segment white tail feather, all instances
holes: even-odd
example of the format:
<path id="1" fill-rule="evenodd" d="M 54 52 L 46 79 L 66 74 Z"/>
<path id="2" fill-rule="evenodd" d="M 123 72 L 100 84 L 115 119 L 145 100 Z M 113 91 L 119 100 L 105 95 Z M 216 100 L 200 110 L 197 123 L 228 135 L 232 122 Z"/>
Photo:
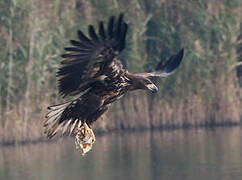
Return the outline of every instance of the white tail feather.
<path id="1" fill-rule="evenodd" d="M 48 113 L 47 113 L 45 117 L 48 118 L 49 118 L 57 114 L 65 109 L 65 107 L 60 108 L 55 110 L 53 110 Z"/>
<path id="2" fill-rule="evenodd" d="M 62 134 L 64 134 L 67 130 L 72 120 L 71 118 L 68 122 L 67 120 L 67 122 L 64 126 L 62 130 Z"/>
<path id="3" fill-rule="evenodd" d="M 61 104 L 50 106 L 47 108 L 50 110 L 55 110 L 65 107 L 71 103 L 71 101 L 67 102 Z"/>
<path id="4" fill-rule="evenodd" d="M 57 113 L 51 117 L 47 119 L 44 123 L 44 126 L 47 126 L 54 123 L 54 122 L 58 121 L 59 118 L 62 113 L 63 113 L 64 109 L 63 110 Z"/>
<path id="5" fill-rule="evenodd" d="M 44 122 L 45 132 L 46 133 L 48 138 L 52 138 L 54 136 L 59 132 L 60 132 L 63 134 L 68 131 L 69 131 L 70 136 L 76 128 L 78 125 L 78 127 L 82 125 L 82 124 L 81 120 L 76 118 L 74 120 L 73 118 L 71 112 L 72 114 L 72 108 L 75 107 L 76 102 L 78 102 L 78 99 L 75 100 L 70 102 L 69 102 L 61 104 L 48 107 L 48 108 L 50 111 L 45 117 L 48 119 Z M 64 114 L 63 116 L 63 112 L 67 112 Z M 74 111 L 73 111 L 74 113 L 76 112 Z"/>
<path id="6" fill-rule="evenodd" d="M 72 125 L 70 131 L 70 136 L 75 128 L 76 124 L 78 120 L 77 118 L 74 123 Z"/>

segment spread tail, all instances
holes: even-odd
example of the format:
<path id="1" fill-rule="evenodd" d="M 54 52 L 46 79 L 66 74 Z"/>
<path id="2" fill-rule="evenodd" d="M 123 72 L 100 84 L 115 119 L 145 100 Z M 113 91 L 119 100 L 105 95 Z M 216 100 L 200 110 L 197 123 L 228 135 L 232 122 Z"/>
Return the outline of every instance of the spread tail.
<path id="1" fill-rule="evenodd" d="M 79 100 L 75 100 L 73 101 L 64 103 L 48 107 L 48 110 L 51 110 L 45 115 L 46 120 L 44 123 L 45 130 L 44 133 L 48 136 L 46 137 L 51 138 L 57 134 L 57 132 L 62 131 L 62 135 L 63 134 L 69 131 L 70 135 L 76 127 L 80 127 L 81 125 L 81 121 L 77 118 L 71 116 L 71 115 L 75 110 L 77 103 L 78 105 Z"/>

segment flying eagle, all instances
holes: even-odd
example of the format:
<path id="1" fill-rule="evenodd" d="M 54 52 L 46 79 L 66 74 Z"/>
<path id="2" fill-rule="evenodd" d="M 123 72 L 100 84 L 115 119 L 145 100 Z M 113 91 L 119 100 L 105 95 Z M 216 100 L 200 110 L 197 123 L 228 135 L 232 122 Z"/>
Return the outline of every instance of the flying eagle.
<path id="1" fill-rule="evenodd" d="M 151 80 L 152 77 L 166 77 L 172 74 L 177 68 L 181 62 L 184 52 L 183 48 L 176 54 L 170 57 L 166 63 L 163 63 L 164 61 L 159 62 L 154 72 L 142 73 L 134 74 L 125 69 L 117 57 L 125 49 L 125 42 L 128 25 L 123 19 L 123 13 L 117 18 L 111 16 L 106 27 L 101 20 L 98 25 L 98 31 L 96 32 L 93 25 L 89 25 L 88 30 L 89 38 L 80 29 L 77 33 L 79 39 L 70 41 L 71 46 L 65 48 L 66 53 L 62 55 L 63 59 L 57 73 L 59 93 L 64 97 L 69 96 L 78 96 L 74 100 L 64 103 L 48 107 L 49 112 L 46 116 L 47 120 L 45 122 L 45 132 L 48 138 L 53 137 L 57 132 L 62 131 L 62 133 L 68 132 L 71 134 L 77 129 L 81 127 L 87 128 L 108 110 L 109 106 L 115 101 L 121 98 L 127 92 L 141 89 L 156 92 L 159 90 Z"/>

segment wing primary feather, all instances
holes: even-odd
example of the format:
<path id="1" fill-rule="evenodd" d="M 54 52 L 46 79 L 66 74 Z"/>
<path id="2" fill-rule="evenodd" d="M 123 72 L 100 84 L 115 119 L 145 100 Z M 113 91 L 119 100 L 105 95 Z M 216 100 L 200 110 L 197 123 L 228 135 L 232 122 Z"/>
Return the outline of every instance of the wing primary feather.
<path id="1" fill-rule="evenodd" d="M 118 20 L 116 29 L 116 33 L 115 36 L 116 34 L 116 39 L 120 39 L 119 38 L 121 34 L 121 30 L 123 19 L 123 14 L 121 13 Z"/>
<path id="2" fill-rule="evenodd" d="M 161 69 L 163 71 L 167 73 L 172 73 L 180 64 L 184 54 L 184 49 L 182 49 L 175 55 L 171 56 L 167 62 Z"/>
<path id="3" fill-rule="evenodd" d="M 74 46 L 78 46 L 79 47 L 83 45 L 78 41 L 74 40 L 70 40 L 70 43 Z"/>
<path id="4" fill-rule="evenodd" d="M 164 65 L 162 60 L 160 63 L 159 62 L 154 72 L 149 73 L 145 73 L 150 77 L 166 77 L 174 73 L 179 66 L 183 58 L 184 54 L 184 49 L 181 49 L 178 53 L 170 57 L 168 61 L 167 61 Z"/>
<path id="5" fill-rule="evenodd" d="M 79 31 L 77 33 L 80 40 L 80 41 L 85 42 L 91 43 L 89 42 L 91 42 L 89 38 L 87 38 L 81 30 L 77 30 Z"/>
<path id="6" fill-rule="evenodd" d="M 104 40 L 106 39 L 106 36 L 103 23 L 101 20 L 99 23 L 99 34 L 103 41 Z"/>
<path id="7" fill-rule="evenodd" d="M 86 52 L 84 53 L 90 53 L 90 50 L 85 50 L 84 48 L 84 51 L 81 47 L 81 49 L 74 47 L 68 47 L 64 48 L 65 51 L 74 52 L 84 52 L 82 53 Z"/>
<path id="8" fill-rule="evenodd" d="M 99 39 L 97 35 L 93 26 L 91 25 L 90 24 L 88 28 L 89 32 L 89 36 L 92 38 L 93 41 L 98 42 L 99 40 Z"/>
<path id="9" fill-rule="evenodd" d="M 85 62 L 89 60 L 90 59 L 85 59 L 79 58 L 77 59 L 70 59 L 62 60 L 61 63 L 63 65 L 83 65 L 84 63 Z"/>
<path id="10" fill-rule="evenodd" d="M 168 61 L 164 64 L 163 61 L 160 61 L 157 66 L 154 72 L 145 73 L 141 73 L 137 74 L 137 75 L 148 78 L 151 77 L 166 77 L 174 73 L 179 66 L 183 58 L 184 54 L 184 49 L 181 49 L 178 53 L 170 57 Z"/>
<path id="11" fill-rule="evenodd" d="M 108 27 L 108 34 L 110 39 L 114 38 L 113 37 L 113 29 L 115 17 L 113 16 L 111 16 L 109 20 Z"/>
<path id="12" fill-rule="evenodd" d="M 92 50 L 93 46 L 92 44 L 84 42 L 80 42 L 75 40 L 70 40 L 70 42 L 73 46 L 78 47 L 79 47 L 83 50 L 88 51 Z"/>
<path id="13" fill-rule="evenodd" d="M 121 35 L 120 35 L 116 49 L 120 52 L 121 51 L 125 48 L 125 42 L 126 34 L 128 29 L 128 25 L 125 23 L 123 23 L 122 28 Z"/>
<path id="14" fill-rule="evenodd" d="M 70 131 L 70 136 L 72 134 L 73 130 L 74 130 L 78 120 L 77 118 L 72 125 Z"/>
<path id="15" fill-rule="evenodd" d="M 89 53 L 79 53 L 77 54 L 62 54 L 61 57 L 64 58 L 78 58 L 82 57 L 87 58 L 90 56 Z"/>

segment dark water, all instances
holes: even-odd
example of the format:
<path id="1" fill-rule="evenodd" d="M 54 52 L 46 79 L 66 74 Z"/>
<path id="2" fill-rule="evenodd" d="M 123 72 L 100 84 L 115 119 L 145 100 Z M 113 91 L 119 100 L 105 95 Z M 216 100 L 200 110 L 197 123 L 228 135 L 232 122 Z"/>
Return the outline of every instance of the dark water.
<path id="1" fill-rule="evenodd" d="M 88 153 L 85 157 L 82 157 L 75 148 L 73 139 L 63 139 L 57 142 L 47 143 L 43 143 L 13 147 L 0 147 L 0 180 L 9 180 L 13 179 L 20 180 L 55 180 L 53 179 L 63 180 L 76 179 L 91 180 L 95 179 L 100 180 L 146 180 L 150 179 L 169 180 L 238 180 L 242 180 L 242 148 L 241 137 L 242 131 L 239 126 L 234 128 L 218 128 L 214 130 L 207 130 L 203 129 L 197 130 L 154 131 L 153 132 L 117 133 L 97 137 L 97 141 L 92 151 Z"/>

